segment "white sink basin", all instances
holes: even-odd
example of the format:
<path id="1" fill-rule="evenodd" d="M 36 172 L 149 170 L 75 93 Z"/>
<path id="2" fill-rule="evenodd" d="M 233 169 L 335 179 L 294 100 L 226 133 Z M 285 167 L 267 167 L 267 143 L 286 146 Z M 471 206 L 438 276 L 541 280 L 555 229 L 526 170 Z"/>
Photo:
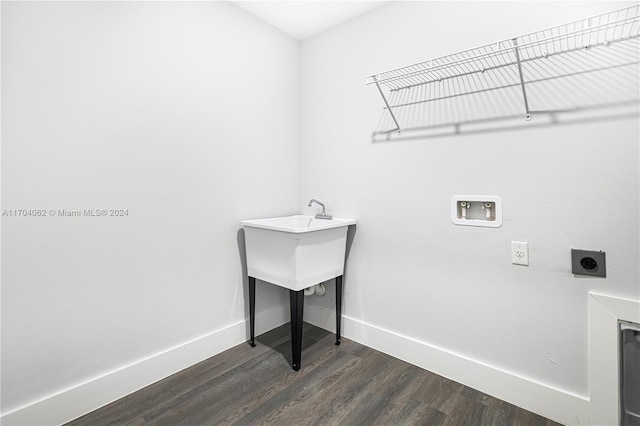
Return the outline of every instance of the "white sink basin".
<path id="1" fill-rule="evenodd" d="M 245 233 L 248 275 L 255 278 L 292 290 L 298 291 L 339 276 L 343 275 L 346 247 L 346 238 L 348 226 L 357 223 L 352 219 L 334 218 L 330 220 L 317 219 L 312 216 L 300 215 L 292 216 L 242 221 Z"/>

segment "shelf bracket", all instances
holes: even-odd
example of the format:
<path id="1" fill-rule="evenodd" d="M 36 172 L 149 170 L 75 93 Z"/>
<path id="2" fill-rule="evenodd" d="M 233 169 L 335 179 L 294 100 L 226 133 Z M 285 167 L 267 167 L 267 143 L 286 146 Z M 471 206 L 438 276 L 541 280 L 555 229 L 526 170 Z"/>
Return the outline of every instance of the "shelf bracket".
<path id="1" fill-rule="evenodd" d="M 522 69 L 518 46 L 516 38 L 512 39 L 518 70 L 523 96 L 524 101 L 525 113 L 525 118 L 527 121 L 531 120 L 531 115 L 528 104 L 527 96 L 524 79 Z"/>
<path id="2" fill-rule="evenodd" d="M 399 133 L 401 132 L 399 124 L 386 98 L 377 80 L 377 75 L 373 76 L 373 80 L 385 104 L 390 115 L 396 126 L 396 129 L 391 130 L 393 131 L 397 131 Z"/>

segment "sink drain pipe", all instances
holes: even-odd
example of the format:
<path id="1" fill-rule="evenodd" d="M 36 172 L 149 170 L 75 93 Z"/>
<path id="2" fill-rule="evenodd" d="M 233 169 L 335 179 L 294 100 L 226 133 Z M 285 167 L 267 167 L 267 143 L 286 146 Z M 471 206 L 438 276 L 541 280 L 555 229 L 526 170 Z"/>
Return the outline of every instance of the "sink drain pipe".
<path id="1" fill-rule="evenodd" d="M 319 285 L 312 286 L 304 290 L 304 295 L 306 296 L 310 296 L 315 294 L 319 296 L 323 296 L 326 292 L 326 288 L 325 288 L 324 284 L 317 284 Z"/>

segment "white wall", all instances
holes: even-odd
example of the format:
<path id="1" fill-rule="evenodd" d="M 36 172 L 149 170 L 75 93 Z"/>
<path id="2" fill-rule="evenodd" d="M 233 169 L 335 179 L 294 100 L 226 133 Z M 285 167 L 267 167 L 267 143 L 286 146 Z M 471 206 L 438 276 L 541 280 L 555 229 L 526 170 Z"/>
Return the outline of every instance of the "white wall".
<path id="1" fill-rule="evenodd" d="M 488 391 L 496 370 L 579 400 L 587 399 L 587 293 L 591 290 L 638 300 L 638 210 L 613 210 L 639 197 L 638 120 L 624 120 L 422 140 L 372 144 L 370 137 L 378 121 L 382 103 L 375 89 L 363 83 L 367 75 L 624 6 L 616 2 L 556 3 L 396 2 L 299 44 L 227 3 L 68 2 L 2 2 L 2 209 L 70 209 L 127 208 L 130 215 L 123 218 L 3 217 L 2 225 L 2 411 L 6 425 L 42 418 L 53 424 L 159 378 L 245 339 L 245 306 L 237 232 L 240 219 L 294 213 L 313 196 L 327 202 L 335 215 L 359 219 L 346 277 L 345 335 L 446 374 L 430 356 L 458 369 L 456 379 Z M 449 220 L 449 197 L 460 193 L 500 195 L 504 202 L 504 227 L 497 229 L 455 227 Z M 570 247 L 607 250 L 607 279 L 573 278 L 568 267 Z M 263 331 L 286 320 L 286 294 L 267 285 L 259 287 L 258 310 L 266 320 L 257 322 Z M 500 396 L 569 423 L 573 406 L 545 413 L 546 400 L 527 393 L 527 387 Z M 307 319 L 331 324 L 333 296 L 307 298 Z M 531 267 L 510 265 L 509 241 L 529 241 Z"/>
<path id="2" fill-rule="evenodd" d="M 189 343 L 180 350 L 188 356 L 167 361 L 176 370 L 246 339 L 245 302 L 237 234 L 241 219 L 288 214 L 297 212 L 298 102 L 299 43 L 228 3 L 220 2 L 2 2 L 2 209 L 128 209 L 128 217 L 2 217 L 2 409 L 3 415 L 82 386 L 117 369 L 145 363 L 144 359 L 206 335 L 212 343 L 198 355 L 189 355 Z M 270 286 L 259 287 L 258 310 L 266 319 L 258 324 L 260 332 L 288 320 L 285 293 Z M 216 331 L 231 327 L 234 332 L 221 344 Z M 52 424 L 65 419 L 50 412 L 42 417 Z M 171 371 L 161 369 L 148 376 L 150 382 Z M 23 420 L 5 416 L 7 424 Z"/>
<path id="3" fill-rule="evenodd" d="M 302 104 L 299 205 L 313 196 L 330 204 L 336 217 L 357 217 L 358 223 L 346 276 L 345 334 L 372 345 L 374 330 L 412 342 L 476 363 L 583 400 L 588 398 L 587 311 L 588 292 L 593 290 L 639 300 L 638 118 L 418 140 L 371 143 L 383 104 L 375 86 L 365 86 L 365 76 L 630 5 L 616 2 L 394 2 L 302 43 L 301 70 Z M 499 195 L 504 203 L 504 225 L 497 229 L 454 226 L 450 219 L 450 197 L 455 194 Z M 573 277 L 570 267 L 570 248 L 601 249 L 607 252 L 607 279 Z M 530 267 L 511 266 L 510 247 L 510 240 L 529 241 Z M 308 311 L 321 312 L 318 323 L 331 322 L 332 298 L 311 298 Z M 461 369 L 455 379 L 489 389 L 492 383 L 475 383 L 472 370 Z M 544 413 L 568 422 L 577 421 L 567 406 L 562 414 Z M 527 408 L 539 411 L 540 402 L 529 396 L 523 404 Z M 397 347 L 393 355 L 408 359 L 419 357 Z M 516 389 L 499 396 L 513 401 Z M 436 365 L 425 358 L 422 366 Z"/>

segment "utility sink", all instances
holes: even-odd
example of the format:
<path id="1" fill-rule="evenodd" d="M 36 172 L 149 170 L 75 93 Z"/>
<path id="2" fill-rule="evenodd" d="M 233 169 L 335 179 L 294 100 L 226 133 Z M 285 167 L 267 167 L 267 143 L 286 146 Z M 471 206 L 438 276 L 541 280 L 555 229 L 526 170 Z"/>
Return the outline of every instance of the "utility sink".
<path id="1" fill-rule="evenodd" d="M 343 275 L 346 249 L 346 239 L 348 226 L 356 223 L 354 219 L 335 218 L 327 220 L 305 215 L 293 215 L 291 216 L 241 221 L 245 232 L 247 267 L 249 276 L 292 290 L 299 291 L 328 280 Z"/>
<path id="2" fill-rule="evenodd" d="M 353 219 L 330 218 L 325 212 L 324 205 L 315 199 L 308 203 L 316 202 L 324 208 L 319 217 L 301 215 L 242 221 L 245 233 L 246 252 L 249 286 L 250 345 L 255 347 L 255 284 L 257 279 L 289 289 L 291 318 L 292 364 L 294 370 L 299 370 L 301 366 L 303 311 L 304 301 L 304 289 L 334 278 L 336 285 L 336 346 L 341 343 L 341 317 L 344 267 L 346 250 L 347 227 L 356 223 Z"/>

